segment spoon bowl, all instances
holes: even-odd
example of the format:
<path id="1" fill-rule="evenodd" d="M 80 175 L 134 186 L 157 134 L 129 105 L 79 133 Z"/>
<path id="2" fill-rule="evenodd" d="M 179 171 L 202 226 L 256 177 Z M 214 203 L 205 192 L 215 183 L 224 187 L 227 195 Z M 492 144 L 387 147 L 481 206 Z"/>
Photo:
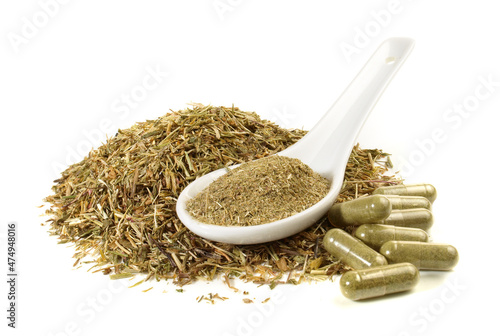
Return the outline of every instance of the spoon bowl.
<path id="1" fill-rule="evenodd" d="M 320 219 L 334 203 L 342 187 L 346 165 L 358 134 L 371 111 L 387 86 L 413 49 L 414 41 L 408 38 L 390 38 L 381 44 L 355 78 L 332 106 L 312 129 L 298 142 L 275 155 L 297 158 L 331 182 L 329 192 L 322 200 L 305 210 L 292 216 L 269 223 L 251 226 L 223 226 L 204 223 L 192 217 L 186 208 L 187 202 L 194 197 L 216 179 L 223 175 L 230 169 L 235 169 L 238 165 L 217 170 L 197 179 L 188 185 L 179 196 L 176 207 L 177 215 L 184 225 L 196 234 L 210 240 L 233 244 L 256 244 L 281 239 L 302 231 Z"/>

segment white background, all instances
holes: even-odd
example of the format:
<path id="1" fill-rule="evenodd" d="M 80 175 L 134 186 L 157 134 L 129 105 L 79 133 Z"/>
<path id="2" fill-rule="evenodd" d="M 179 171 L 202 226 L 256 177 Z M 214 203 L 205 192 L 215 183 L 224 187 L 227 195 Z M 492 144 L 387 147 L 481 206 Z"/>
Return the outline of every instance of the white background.
<path id="1" fill-rule="evenodd" d="M 1 268 L 6 275 L 6 225 L 10 220 L 18 223 L 18 330 L 6 328 L 7 286 L 4 280 L 0 286 L 1 328 L 11 335 L 87 335 L 130 334 L 277 335 L 315 334 L 430 335 L 477 333 L 498 335 L 498 257 L 499 227 L 498 165 L 500 85 L 500 54 L 498 10 L 493 1 L 352 1 L 263 1 L 251 0 L 159 1 L 39 1 L 3 1 L 0 6 L 1 174 Z M 236 286 L 251 293 L 246 296 L 217 283 L 190 285 L 180 294 L 172 284 L 161 282 L 128 289 L 130 281 L 112 282 L 105 276 L 72 269 L 72 248 L 56 244 L 56 239 L 47 235 L 39 207 L 61 168 L 82 158 L 91 142 L 94 146 L 118 129 L 185 107 L 189 102 L 240 107 L 272 119 L 285 127 L 310 128 L 334 101 L 380 43 L 391 36 L 406 36 L 416 39 L 416 47 L 371 114 L 358 139 L 365 148 L 381 148 L 393 154 L 393 160 L 408 182 L 427 182 L 435 185 L 440 193 L 434 205 L 435 223 L 432 233 L 434 241 L 451 243 L 459 249 L 461 260 L 454 272 L 426 272 L 414 293 L 357 303 L 341 297 L 336 277 L 333 282 L 270 289 L 250 284 Z M 140 91 L 143 80 L 152 70 L 162 72 L 157 84 L 127 110 L 121 98 Z M 230 299 L 213 305 L 195 300 L 196 296 L 217 293 Z M 242 303 L 244 296 L 259 302 L 274 294 L 273 299 L 265 305 Z M 154 289 L 146 293 L 141 292 L 154 284 Z M 351 54 L 343 52 L 350 45 Z"/>

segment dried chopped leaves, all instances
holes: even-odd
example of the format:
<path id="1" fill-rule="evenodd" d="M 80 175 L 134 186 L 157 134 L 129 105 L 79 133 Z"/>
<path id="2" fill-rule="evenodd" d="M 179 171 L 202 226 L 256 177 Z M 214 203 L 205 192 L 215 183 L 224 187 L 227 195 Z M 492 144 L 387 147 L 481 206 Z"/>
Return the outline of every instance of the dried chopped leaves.
<path id="1" fill-rule="evenodd" d="M 176 199 L 184 187 L 196 178 L 221 167 L 265 157 L 280 151 L 299 140 L 307 132 L 299 130 L 286 130 L 268 121 L 260 119 L 258 115 L 233 108 L 194 105 L 192 108 L 168 114 L 155 120 L 139 123 L 118 133 L 78 163 L 71 165 L 53 185 L 54 194 L 45 199 L 52 205 L 47 212 L 51 217 L 48 221 L 51 234 L 58 236 L 61 243 L 71 242 L 75 245 L 77 263 L 90 259 L 96 269 L 117 278 L 127 277 L 139 273 L 146 274 L 148 279 L 173 279 L 176 284 L 182 285 L 200 278 L 211 280 L 220 275 L 230 286 L 229 277 L 238 276 L 244 280 L 275 285 L 279 283 L 296 283 L 304 277 L 322 279 L 345 269 L 320 247 L 321 238 L 330 227 L 324 218 L 307 230 L 288 238 L 264 244 L 242 246 L 211 242 L 197 236 L 185 228 L 176 216 L 175 209 Z M 348 163 L 344 185 L 338 200 L 343 201 L 371 193 L 375 187 L 399 182 L 383 175 L 387 168 L 386 154 L 378 150 L 365 150 L 355 147 Z"/>

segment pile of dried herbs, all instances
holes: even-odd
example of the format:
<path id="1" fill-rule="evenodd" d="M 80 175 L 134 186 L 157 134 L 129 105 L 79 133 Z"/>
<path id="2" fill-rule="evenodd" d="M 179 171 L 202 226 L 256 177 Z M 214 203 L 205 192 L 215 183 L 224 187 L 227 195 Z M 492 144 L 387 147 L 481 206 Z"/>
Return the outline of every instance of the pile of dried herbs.
<path id="1" fill-rule="evenodd" d="M 286 130 L 252 113 L 233 108 L 193 105 L 192 108 L 167 114 L 155 120 L 139 123 L 128 129 L 122 130 L 82 160 L 64 171 L 53 187 L 54 194 L 45 199 L 51 206 L 47 211 L 51 234 L 58 236 L 60 243 L 74 243 L 76 263 L 93 263 L 93 271 L 108 274 L 113 278 L 122 278 L 144 273 L 147 279 L 169 279 L 181 286 L 200 278 L 210 280 L 219 275 L 229 284 L 228 279 L 235 276 L 247 281 L 275 285 L 279 283 L 296 283 L 305 278 L 324 279 L 344 270 L 344 266 L 329 255 L 319 244 L 330 225 L 324 218 L 308 229 L 291 237 L 270 243 L 242 246 L 211 242 L 192 233 L 184 227 L 177 217 L 175 210 L 176 199 L 184 187 L 198 177 L 219 168 L 264 157 L 282 150 L 299 140 L 307 132 L 299 130 Z M 355 146 L 347 167 L 345 183 L 338 200 L 343 201 L 371 193 L 376 187 L 400 182 L 383 174 L 388 166 L 387 155 L 379 150 L 363 150 Z"/>
<path id="2" fill-rule="evenodd" d="M 205 223 L 228 226 L 247 226 L 268 223 L 286 218 L 305 210 L 320 201 L 329 192 L 330 182 L 299 160 L 278 155 L 274 155 L 258 160 L 243 164 L 234 169 L 229 170 L 226 174 L 218 178 L 187 203 L 187 209 L 192 216 Z"/>

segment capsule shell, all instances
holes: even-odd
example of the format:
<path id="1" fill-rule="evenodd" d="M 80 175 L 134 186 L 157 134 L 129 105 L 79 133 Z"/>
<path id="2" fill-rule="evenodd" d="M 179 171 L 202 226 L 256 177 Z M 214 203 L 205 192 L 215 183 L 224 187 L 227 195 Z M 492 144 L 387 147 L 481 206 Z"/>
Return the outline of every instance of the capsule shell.
<path id="1" fill-rule="evenodd" d="M 350 271 L 343 274 L 340 280 L 340 288 L 343 295 L 352 300 L 358 300 L 381 296 L 394 293 L 410 290 L 416 286 L 419 280 L 419 272 L 417 268 L 410 263 L 401 263 L 397 264 L 381 266 L 367 269 Z"/>
<path id="2" fill-rule="evenodd" d="M 432 212 L 426 209 L 407 209 L 405 210 L 393 210 L 389 216 L 384 220 L 376 222 L 379 224 L 384 224 L 398 226 L 403 227 L 407 227 L 418 228 L 427 231 L 432 227 L 433 223 L 433 217 Z"/>
<path id="3" fill-rule="evenodd" d="M 382 195 L 375 195 L 357 199 L 341 203 L 335 204 L 331 207 L 328 213 L 328 217 L 331 224 L 337 227 L 345 227 L 351 225 L 358 225 L 377 222 L 378 221 L 383 220 L 388 217 L 391 212 L 392 208 L 390 201 Z"/>
<path id="4" fill-rule="evenodd" d="M 383 244 L 380 251 L 391 263 L 395 263 L 408 262 L 414 264 L 418 269 L 431 270 L 450 270 L 454 268 L 458 262 L 459 258 L 457 249 L 451 245 L 445 244 L 417 242 L 395 241 L 390 241 Z"/>
<path id="5" fill-rule="evenodd" d="M 373 194 L 389 195 L 412 196 L 420 196 L 425 197 L 432 203 L 434 202 L 437 196 L 436 190 L 434 186 L 430 184 L 412 184 L 408 185 L 398 185 L 385 187 L 381 187 L 375 190 Z"/>
<path id="6" fill-rule="evenodd" d="M 390 225 L 374 224 L 365 224 L 358 227 L 355 231 L 354 235 L 359 239 L 369 246 L 378 251 L 385 242 L 394 240 L 401 241 L 414 241 L 427 242 L 429 238 L 428 234 L 423 230 L 415 228 L 399 227 Z"/>
<path id="7" fill-rule="evenodd" d="M 406 196 L 388 195 L 384 195 L 390 202 L 393 210 L 413 209 L 416 208 L 423 208 L 431 210 L 432 204 L 427 198 L 419 196 Z"/>
<path id="8" fill-rule="evenodd" d="M 355 269 L 360 269 L 383 265 L 387 265 L 387 260 L 379 253 L 363 243 L 359 239 L 355 238 L 346 232 L 340 229 L 332 229 L 327 232 L 323 240 L 323 245 L 327 251 L 342 262 Z"/>

